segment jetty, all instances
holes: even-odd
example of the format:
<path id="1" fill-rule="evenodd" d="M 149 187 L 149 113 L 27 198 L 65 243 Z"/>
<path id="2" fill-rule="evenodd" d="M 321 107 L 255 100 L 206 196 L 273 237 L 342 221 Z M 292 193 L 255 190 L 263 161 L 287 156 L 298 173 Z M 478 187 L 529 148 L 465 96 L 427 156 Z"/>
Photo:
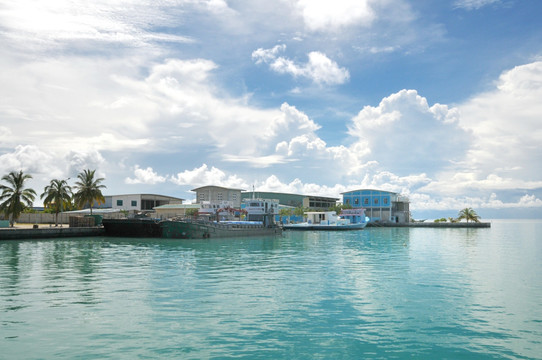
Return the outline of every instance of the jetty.
<path id="1" fill-rule="evenodd" d="M 0 229 L 0 241 L 9 240 L 25 240 L 42 239 L 53 238 L 74 237 L 78 237 L 101 236 L 105 235 L 105 231 L 103 227 L 41 227 L 35 225 L 31 227 L 15 228 L 4 228 Z"/>
<path id="2" fill-rule="evenodd" d="M 366 227 L 396 227 L 419 228 L 491 228 L 491 222 L 458 222 L 454 223 L 446 222 L 416 222 L 402 223 L 380 222 L 369 222 Z"/>

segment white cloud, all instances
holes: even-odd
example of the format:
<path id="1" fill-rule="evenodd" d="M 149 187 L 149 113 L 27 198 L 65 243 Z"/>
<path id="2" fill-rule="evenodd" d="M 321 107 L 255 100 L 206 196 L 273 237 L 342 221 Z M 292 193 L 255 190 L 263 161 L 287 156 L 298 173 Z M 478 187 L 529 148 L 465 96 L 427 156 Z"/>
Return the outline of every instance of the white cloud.
<path id="1" fill-rule="evenodd" d="M 125 183 L 130 184 L 147 184 L 152 185 L 165 182 L 166 181 L 166 177 L 158 175 L 150 166 L 145 169 L 143 169 L 136 165 L 134 171 L 134 178 L 129 178 L 128 176 L 125 180 Z"/>
<path id="2" fill-rule="evenodd" d="M 281 44 L 277 45 L 270 49 L 259 48 L 252 53 L 252 58 L 257 64 L 264 63 L 271 63 L 277 58 L 279 53 L 283 52 L 287 49 L 285 44 Z"/>
<path id="3" fill-rule="evenodd" d="M 59 174 L 59 169 L 55 165 L 55 159 L 53 155 L 43 151 L 36 146 L 30 145 L 17 145 L 13 152 L 0 155 L 0 174 L 10 173 L 8 172 L 22 170 L 26 173 L 54 175 Z"/>
<path id="4" fill-rule="evenodd" d="M 189 185 L 193 187 L 197 187 L 209 185 L 237 188 L 248 189 L 247 183 L 236 175 L 228 175 L 223 171 L 215 167 L 208 168 L 207 164 L 203 164 L 201 167 L 181 172 L 176 175 L 171 177 L 169 180 L 178 185 Z"/>
<path id="5" fill-rule="evenodd" d="M 308 29 L 314 31 L 335 31 L 346 26 L 354 25 L 369 26 L 374 21 L 376 16 L 371 4 L 371 0 L 337 0 L 333 1 L 319 0 L 298 0 L 295 6 L 301 14 L 305 24 Z"/>
<path id="6" fill-rule="evenodd" d="M 190 38 L 171 34 L 148 31 L 149 28 L 155 25 L 166 27 L 175 23 L 175 15 L 180 14 L 180 9 L 166 3 L 158 4 L 141 1 L 113 4 L 109 1 L 97 0 L 90 3 L 78 1 L 58 0 L 51 2 L 44 2 L 28 0 L 22 0 L 5 4 L 0 15 L 1 23 L 10 28 L 10 32 L 3 34 L 11 45 L 16 47 L 34 49 L 45 49 L 53 47 L 69 47 L 90 50 L 89 42 L 94 42 L 133 46 L 145 46 L 154 41 L 191 42 Z"/>
<path id="7" fill-rule="evenodd" d="M 377 107 L 365 106 L 352 120 L 352 124 L 349 128 L 349 134 L 356 139 L 360 148 L 366 148 L 371 153 L 366 156 L 378 162 L 383 169 L 391 169 L 395 172 L 405 175 L 424 172 L 431 173 L 450 166 L 453 161 L 458 161 L 464 158 L 466 149 L 470 146 L 470 134 L 459 126 L 457 110 L 440 104 L 429 106 L 426 99 L 418 94 L 415 90 L 402 90 L 383 99 Z"/>
<path id="8" fill-rule="evenodd" d="M 416 193 L 409 196 L 411 204 L 410 208 L 415 211 L 420 210 L 439 210 L 462 209 L 467 207 L 471 207 L 475 209 L 510 209 L 533 208 L 538 208 L 542 207 L 542 201 L 535 196 L 527 194 L 515 199 L 511 199 L 504 201 L 498 198 L 497 194 L 493 193 L 485 197 L 479 196 L 441 197 L 433 197 L 428 194 Z"/>
<path id="9" fill-rule="evenodd" d="M 502 1 L 500 0 L 457 0 L 453 5 L 457 8 L 463 8 L 469 10 L 476 10 L 490 4 L 499 3 Z"/>
<path id="10" fill-rule="evenodd" d="M 483 179 L 491 175 L 505 178 L 521 180 L 525 182 L 538 182 L 542 173 L 542 129 L 540 125 L 540 116 L 542 109 L 542 64 L 540 61 L 516 67 L 502 74 L 494 90 L 477 95 L 463 104 L 459 105 L 461 126 L 471 131 L 475 139 L 476 146 L 470 148 L 465 164 L 468 168 L 476 169 L 477 179 Z"/>
<path id="11" fill-rule="evenodd" d="M 283 74 L 290 74 L 295 78 L 300 77 L 307 78 L 317 84 L 336 85 L 342 84 L 348 81 L 350 77 L 349 71 L 345 68 L 339 67 L 337 63 L 329 58 L 323 53 L 316 51 L 308 53 L 308 62 L 304 64 L 299 64 L 294 61 L 277 55 L 286 50 L 286 45 L 278 45 L 270 49 L 265 49 L 259 48 L 252 53 L 252 57 L 257 64 L 263 63 L 267 63 L 273 71 Z"/>

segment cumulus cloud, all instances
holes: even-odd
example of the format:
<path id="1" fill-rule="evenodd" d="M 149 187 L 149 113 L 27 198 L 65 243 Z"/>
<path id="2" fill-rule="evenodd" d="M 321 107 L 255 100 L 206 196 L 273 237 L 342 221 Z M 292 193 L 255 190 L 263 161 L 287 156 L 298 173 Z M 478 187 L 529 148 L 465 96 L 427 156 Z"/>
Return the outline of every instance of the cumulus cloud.
<path id="1" fill-rule="evenodd" d="M 38 147 L 33 145 L 19 145 L 15 147 L 14 151 L 0 155 L 0 174 L 10 173 L 8 172 L 22 170 L 26 173 L 54 175 L 58 174 L 60 169 L 54 165 L 55 159 L 53 155 L 42 150 Z"/>
<path id="2" fill-rule="evenodd" d="M 459 126 L 457 109 L 451 108 L 445 105 L 437 104 L 430 106 L 425 98 L 421 96 L 414 90 L 402 90 L 383 99 L 377 107 L 366 106 L 352 119 L 352 123 L 349 127 L 349 134 L 356 139 L 359 147 L 366 148 L 371 153 L 366 156 L 378 162 L 383 169 L 393 169 L 396 173 L 407 175 L 411 173 L 434 172 L 451 165 L 453 161 L 459 161 L 464 158 L 466 149 L 470 146 L 471 139 L 470 134 Z"/>
<path id="3" fill-rule="evenodd" d="M 475 139 L 476 146 L 469 149 L 466 166 L 476 170 L 477 179 L 483 179 L 491 175 L 504 178 L 520 179 L 524 181 L 539 181 L 542 170 L 542 146 L 542 129 L 540 125 L 540 116 L 542 109 L 542 61 L 516 67 L 503 73 L 496 84 L 496 89 L 475 96 L 459 106 L 461 126 L 471 131 Z"/>
<path id="4" fill-rule="evenodd" d="M 196 187 L 208 185 L 214 185 L 219 186 L 245 189 L 249 187 L 246 182 L 236 175 L 228 175 L 223 171 L 213 166 L 210 168 L 204 163 L 201 167 L 181 172 L 171 177 L 172 182 L 178 185 L 189 185 L 193 187 Z"/>
<path id="5" fill-rule="evenodd" d="M 308 53 L 308 62 L 300 64 L 290 59 L 277 55 L 286 50 L 286 45 L 278 45 L 270 49 L 265 49 L 259 48 L 252 53 L 253 60 L 258 64 L 263 63 L 267 63 L 273 71 L 282 74 L 289 74 L 296 78 L 300 77 L 309 79 L 317 84 L 326 85 L 337 85 L 342 84 L 348 81 L 350 77 L 349 71 L 345 68 L 340 67 L 336 62 L 330 59 L 323 53 L 316 51 Z"/>
<path id="6" fill-rule="evenodd" d="M 127 177 L 125 180 L 125 183 L 130 184 L 147 184 L 152 185 L 165 182 L 166 181 L 166 177 L 158 175 L 150 166 L 145 169 L 143 169 L 136 165 L 134 171 L 134 178 Z"/>

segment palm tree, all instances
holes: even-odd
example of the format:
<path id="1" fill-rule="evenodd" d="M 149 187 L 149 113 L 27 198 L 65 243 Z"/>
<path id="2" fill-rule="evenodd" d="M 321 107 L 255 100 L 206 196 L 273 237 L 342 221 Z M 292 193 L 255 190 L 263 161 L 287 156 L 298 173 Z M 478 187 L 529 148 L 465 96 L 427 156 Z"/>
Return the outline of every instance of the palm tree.
<path id="1" fill-rule="evenodd" d="M 0 189 L 2 192 L 0 196 L 0 211 L 9 217 L 10 225 L 12 227 L 22 211 L 27 207 L 31 207 L 36 195 L 36 192 L 30 188 L 25 189 L 24 184 L 26 180 L 32 179 L 32 176 L 28 174 L 24 174 L 22 170 L 19 172 L 11 172 L 7 175 L 3 176 L 2 181 L 8 182 L 8 186 L 4 185 L 0 185 Z"/>
<path id="2" fill-rule="evenodd" d="M 100 190 L 107 187 L 104 185 L 100 184 L 104 179 L 102 178 L 94 179 L 95 171 L 97 170 L 85 170 L 81 173 L 77 175 L 79 180 L 75 184 L 76 191 L 74 195 L 74 201 L 77 206 L 82 207 L 89 203 L 90 211 L 91 216 L 92 214 L 92 207 L 95 200 L 98 204 L 105 203 L 105 198 Z"/>
<path id="3" fill-rule="evenodd" d="M 476 222 L 476 223 L 480 222 L 480 218 L 475 211 L 471 208 L 465 208 L 459 212 L 457 220 L 460 221 L 464 219 L 468 222 L 471 221 Z"/>
<path id="4" fill-rule="evenodd" d="M 55 214 L 55 226 L 58 226 L 58 213 L 63 211 L 66 207 L 71 201 L 72 193 L 72 188 L 68 185 L 66 180 L 61 180 L 53 179 L 48 186 L 44 187 L 44 192 L 41 196 L 42 200 L 45 196 L 44 203 L 45 207 L 53 207 Z"/>

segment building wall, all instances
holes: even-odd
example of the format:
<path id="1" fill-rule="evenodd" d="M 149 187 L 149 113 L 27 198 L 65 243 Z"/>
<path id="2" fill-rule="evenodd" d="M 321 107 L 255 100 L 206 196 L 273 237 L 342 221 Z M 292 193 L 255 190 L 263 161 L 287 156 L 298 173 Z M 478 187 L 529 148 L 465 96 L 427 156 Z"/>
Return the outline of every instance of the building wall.
<path id="1" fill-rule="evenodd" d="M 343 193 L 343 204 L 349 204 L 354 208 L 365 208 L 365 214 L 373 221 L 396 222 L 408 222 L 409 220 L 408 212 L 409 208 L 407 199 L 396 193 L 378 190 L 357 190 Z"/>
<path id="2" fill-rule="evenodd" d="M 335 205 L 338 199 L 334 198 L 320 197 L 284 193 L 266 192 L 256 191 L 254 192 L 251 191 L 247 192 L 242 192 L 242 199 L 249 199 L 253 197 L 264 199 L 275 199 L 279 200 L 279 204 L 296 208 L 297 207 L 302 207 L 314 209 L 324 209 L 326 210 L 330 207 Z"/>
<path id="3" fill-rule="evenodd" d="M 209 201 L 213 202 L 222 201 L 228 201 L 232 202 L 234 208 L 240 208 L 241 204 L 241 189 L 233 189 L 214 186 L 206 186 L 192 190 L 196 192 L 196 203 L 200 203 L 204 201 Z"/>
<path id="4" fill-rule="evenodd" d="M 104 196 L 106 202 L 99 205 L 95 202 L 92 208 L 109 208 L 130 211 L 134 211 L 151 210 L 155 207 L 170 204 L 182 204 L 182 199 L 167 196 L 150 194 L 126 194 L 124 195 L 120 195 Z"/>
<path id="5" fill-rule="evenodd" d="M 294 208 L 303 206 L 303 199 L 306 198 L 302 195 L 282 193 L 270 192 L 264 192 L 258 191 L 254 192 L 250 191 L 248 192 L 243 192 L 241 195 L 243 200 L 244 199 L 258 198 L 263 199 L 275 199 L 279 200 L 279 204 L 282 205 L 289 206 Z"/>
<path id="6" fill-rule="evenodd" d="M 111 196 L 111 204 L 112 204 L 111 208 L 116 209 L 132 211 L 137 211 L 141 210 L 141 195 L 137 194 L 133 194 L 129 195 L 117 195 Z"/>

